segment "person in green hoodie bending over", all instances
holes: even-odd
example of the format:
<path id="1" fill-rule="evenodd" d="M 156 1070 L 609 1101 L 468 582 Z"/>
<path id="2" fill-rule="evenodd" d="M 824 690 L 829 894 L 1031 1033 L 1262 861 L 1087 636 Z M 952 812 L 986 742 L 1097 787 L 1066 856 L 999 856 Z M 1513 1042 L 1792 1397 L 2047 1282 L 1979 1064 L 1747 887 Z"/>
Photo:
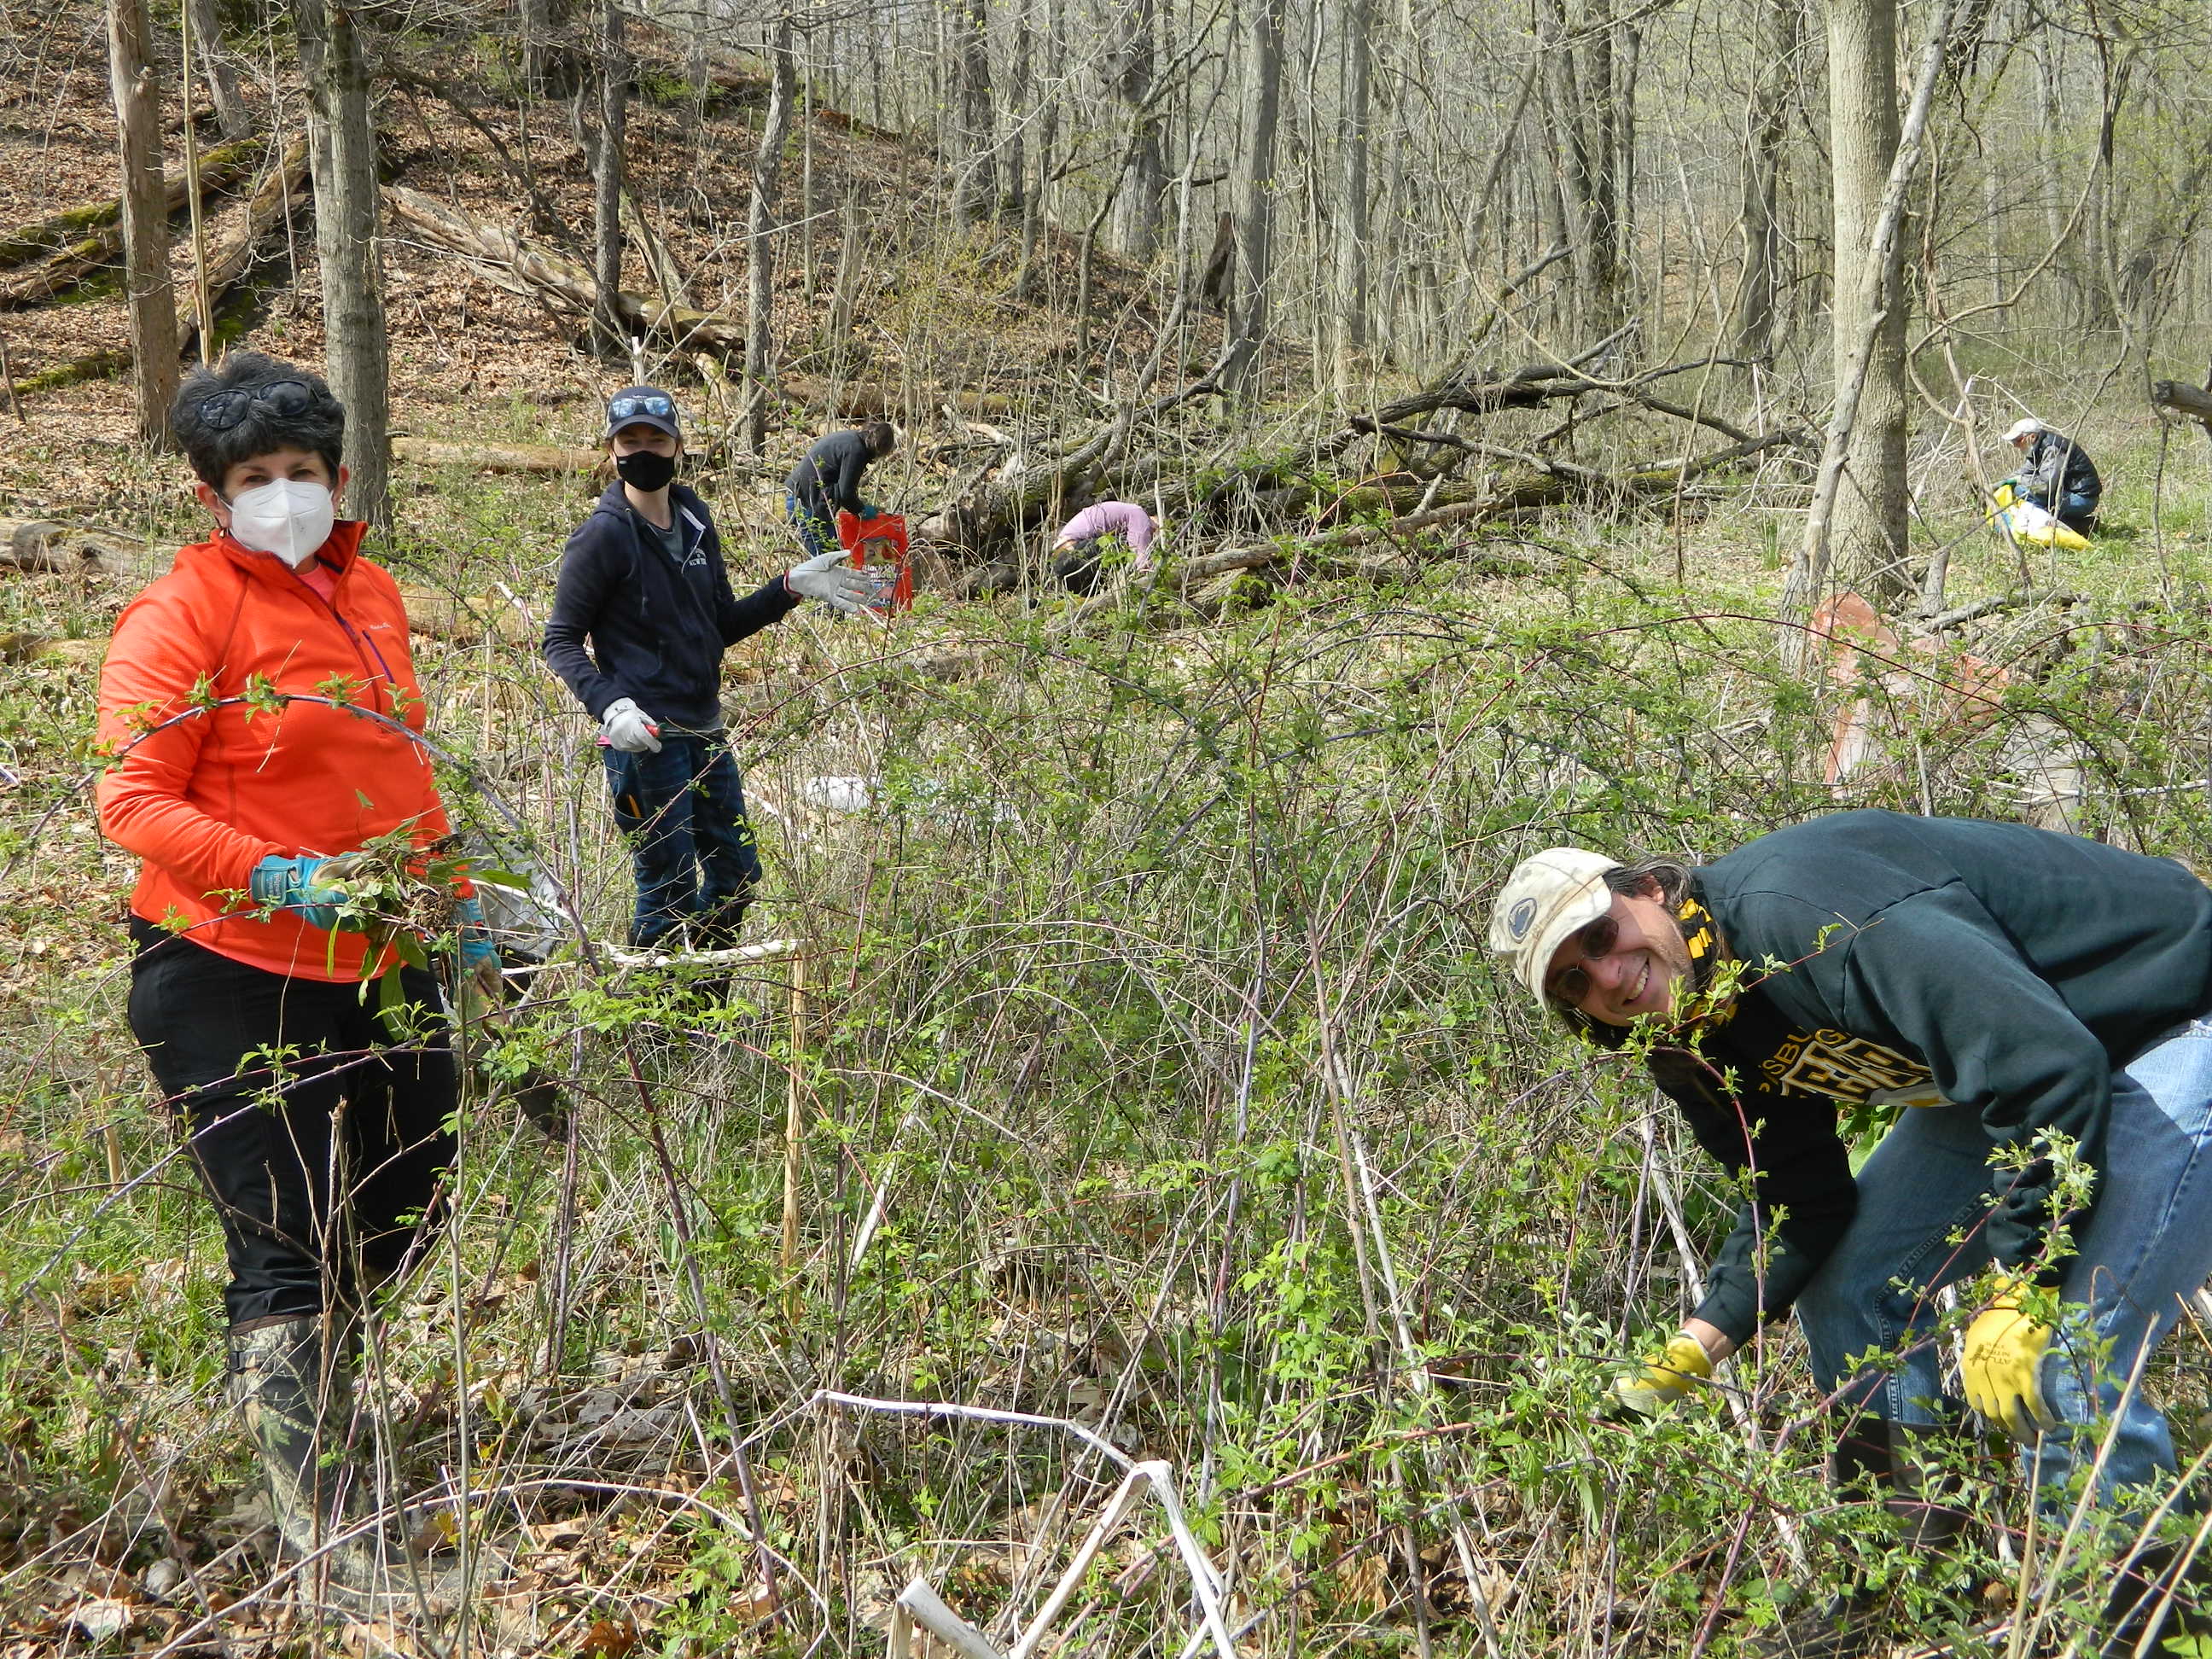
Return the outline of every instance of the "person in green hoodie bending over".
<path id="1" fill-rule="evenodd" d="M 2059 1516 L 2078 1474 L 2107 1516 L 2139 1517 L 2172 1493 L 2178 1462 L 2166 1420 L 2139 1386 L 2142 1364 L 2212 1272 L 2212 894 L 2181 864 L 2019 825 L 1857 810 L 1770 833 L 1701 868 L 1558 847 L 1521 862 L 1497 899 L 1489 938 L 1525 988 L 1570 1029 L 1607 1048 L 1648 1032 L 1650 1070 L 1709 1155 L 1750 1182 L 1750 1200 L 1710 1273 L 1708 1292 L 1661 1353 L 1614 1385 L 1615 1406 L 1647 1415 L 1697 1393 L 1761 1325 L 1796 1309 L 1835 1430 L 1828 1473 L 1841 1498 L 1885 1502 L 1917 1550 L 1942 1552 L 1965 1520 L 1916 1479 L 1912 1441 L 1956 1423 L 1943 1398 L 1937 1291 L 1956 1285 L 1967 1308 L 1961 1372 L 1967 1404 L 2021 1442 L 2023 1469 Z M 1893 1615 L 1889 1593 L 1864 1586 L 1784 1621 L 1751 1650 L 1777 1655 L 1853 1656 L 1878 1647 Z M 2104 1651 L 2134 1651 L 2147 1621 L 2185 1616 L 2168 1598 L 2175 1561 L 2154 1549 L 2116 1569 Z M 1838 1115 L 1866 1108 L 1903 1109 L 1855 1176 Z"/>

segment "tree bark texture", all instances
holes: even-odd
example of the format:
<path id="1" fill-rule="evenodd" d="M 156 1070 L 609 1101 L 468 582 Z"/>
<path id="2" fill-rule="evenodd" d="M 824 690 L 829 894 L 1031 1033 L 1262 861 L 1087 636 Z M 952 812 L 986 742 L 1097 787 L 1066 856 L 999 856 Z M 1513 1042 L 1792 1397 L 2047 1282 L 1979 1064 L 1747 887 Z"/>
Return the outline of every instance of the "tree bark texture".
<path id="1" fill-rule="evenodd" d="M 629 342 L 613 299 L 620 294 L 623 248 L 620 208 L 624 185 L 629 71 L 623 41 L 623 12 L 619 0 L 602 0 L 599 21 L 600 39 L 599 135 L 594 157 L 593 241 L 595 283 L 603 303 L 594 319 L 603 349 L 612 357 L 626 357 Z"/>
<path id="2" fill-rule="evenodd" d="M 1165 180 L 1158 112 L 1152 106 L 1156 87 L 1158 0 L 1134 0 L 1129 9 L 1117 90 L 1132 124 L 1129 156 L 1121 202 L 1121 252 L 1133 261 L 1147 264 L 1159 251 Z"/>
<path id="3" fill-rule="evenodd" d="M 956 223 L 964 229 L 994 211 L 998 194 L 986 0 L 950 0 L 953 85 L 951 94 L 958 138 L 951 156 L 953 175 L 952 207 Z"/>
<path id="4" fill-rule="evenodd" d="M 1779 208 L 1790 91 L 1795 86 L 1803 0 L 1760 0 L 1753 74 L 1755 77 L 1741 169 L 1741 204 L 1740 226 L 1744 262 L 1733 321 L 1736 355 L 1759 362 L 1770 358 L 1775 343 L 1778 305 L 1784 282 L 1784 241 Z"/>
<path id="5" fill-rule="evenodd" d="M 784 148 L 789 132 L 796 90 L 793 14 L 787 8 L 776 18 L 770 51 L 772 70 L 770 95 L 753 172 L 747 222 L 748 326 L 745 361 L 745 441 L 755 453 L 764 453 L 770 393 L 775 383 L 773 334 L 775 213 Z"/>
<path id="6" fill-rule="evenodd" d="M 219 17 L 214 0 L 184 0 L 185 11 L 202 73 L 206 82 L 221 132 L 228 140 L 243 137 L 251 129 L 251 118 L 240 92 L 235 69 L 223 44 Z"/>
<path id="7" fill-rule="evenodd" d="M 1839 390 L 1851 374 L 1853 357 L 1863 338 L 1872 341 L 1840 477 L 1830 532 L 1836 577 L 1883 610 L 1914 591 L 1907 569 L 1908 487 L 1905 460 L 1908 394 L 1905 361 L 1907 309 L 1903 282 L 1903 238 L 1893 235 L 1875 258 L 1875 234 L 1887 182 L 1899 150 L 1899 116 L 1897 96 L 1898 0 L 1827 0 L 1835 281 L 1832 307 L 1832 357 Z"/>
<path id="8" fill-rule="evenodd" d="M 1343 62 L 1343 112 L 1338 180 L 1339 215 L 1335 254 L 1335 286 L 1340 338 L 1346 346 L 1361 347 L 1369 340 L 1369 135 L 1371 95 L 1370 0 L 1340 0 L 1339 10 Z"/>
<path id="9" fill-rule="evenodd" d="M 1270 286 L 1273 275 L 1273 220 L 1275 155 L 1280 112 L 1285 0 L 1246 0 L 1249 9 L 1243 130 L 1243 156 L 1237 184 L 1240 207 L 1235 228 L 1235 279 L 1238 295 L 1231 315 L 1231 343 L 1225 353 L 1221 379 L 1226 389 L 1241 393 L 1249 390 L 1269 325 Z"/>
<path id="10" fill-rule="evenodd" d="M 164 448 L 171 442 L 169 415 L 181 375 L 174 301 L 168 267 L 169 243 L 161 155 L 159 91 L 150 53 L 151 26 L 144 0 L 110 0 L 108 9 L 111 82 L 118 119 L 123 232 L 130 329 L 141 438 Z"/>
<path id="11" fill-rule="evenodd" d="M 325 0 L 300 0 L 295 12 L 308 98 L 310 164 L 314 185 L 316 237 L 325 325 L 327 378 L 347 412 L 345 453 L 351 477 L 344 501 L 349 514 L 381 529 L 388 525 L 388 355 L 381 287 L 377 143 L 373 124 L 366 52 L 356 13 Z"/>

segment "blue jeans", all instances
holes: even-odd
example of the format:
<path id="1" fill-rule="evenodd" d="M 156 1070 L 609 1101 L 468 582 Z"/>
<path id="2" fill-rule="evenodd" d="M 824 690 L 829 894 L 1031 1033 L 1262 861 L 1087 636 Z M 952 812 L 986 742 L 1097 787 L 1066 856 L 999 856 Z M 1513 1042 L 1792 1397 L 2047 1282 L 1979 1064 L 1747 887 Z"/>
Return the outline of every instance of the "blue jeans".
<path id="1" fill-rule="evenodd" d="M 691 922 L 696 943 L 705 945 L 734 945 L 739 922 L 762 876 L 756 842 L 746 814 L 740 777 L 723 737 L 679 732 L 664 725 L 659 753 L 603 750 L 617 822 L 632 848 L 637 890 L 630 944 L 650 945 Z"/>
<path id="2" fill-rule="evenodd" d="M 2166 1419 L 2137 1388 L 2142 1362 L 2174 1326 L 2182 1298 L 2212 1277 L 2212 1020 L 2180 1026 L 2113 1075 L 2112 1114 L 2098 1198 L 2087 1224 L 2075 1225 L 2075 1255 L 2067 1262 L 2063 1298 L 2087 1310 L 2088 1331 L 2070 1341 L 2063 1327 L 2044 1359 L 2040 1379 L 2046 1402 L 2062 1425 L 2022 1451 L 2022 1471 L 2055 1499 L 2077 1468 L 2088 1468 L 2107 1430 L 2113 1443 L 2098 1480 L 2098 1502 L 2116 1507 L 2118 1490 L 2172 1476 L 2177 1463 Z M 1887 1420 L 1923 1425 L 1942 1421 L 1932 1291 L 1986 1268 L 1990 1259 L 1978 1226 L 1986 1211 L 1990 1142 L 1976 1114 L 1962 1107 L 1908 1109 L 1860 1171 L 1856 1217 L 1797 1304 L 1818 1385 Z M 1889 1358 L 1882 1366 L 1865 1370 L 1850 1362 L 1876 1349 Z M 2110 1344 L 2101 1367 L 2082 1347 Z"/>
<path id="3" fill-rule="evenodd" d="M 2087 535 L 2094 526 L 2099 502 L 2096 499 L 2079 492 L 2064 492 L 2055 508 L 2039 494 L 2027 494 L 2023 499 L 2053 514 L 2063 526 Z"/>
<path id="4" fill-rule="evenodd" d="M 787 493 L 786 498 L 787 514 L 809 556 L 818 556 L 840 546 L 834 524 L 827 520 L 805 509 L 793 494 Z"/>

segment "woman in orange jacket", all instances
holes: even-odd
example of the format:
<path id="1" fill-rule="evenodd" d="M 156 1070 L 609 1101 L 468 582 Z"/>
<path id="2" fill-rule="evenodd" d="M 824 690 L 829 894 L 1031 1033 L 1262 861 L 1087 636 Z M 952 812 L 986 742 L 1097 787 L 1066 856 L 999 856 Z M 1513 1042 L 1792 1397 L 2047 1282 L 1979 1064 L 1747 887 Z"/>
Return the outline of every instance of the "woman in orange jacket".
<path id="1" fill-rule="evenodd" d="M 369 1591 L 378 1567 L 361 1541 L 344 1541 L 317 1558 L 347 1514 L 350 1395 L 345 1340 L 369 1294 L 419 1253 L 439 1213 L 457 1093 L 453 1054 L 437 1019 L 386 1024 L 363 981 L 396 971 L 404 1001 L 434 1011 L 441 1002 L 434 979 L 347 926 L 346 855 L 396 831 L 425 847 L 448 830 L 428 757 L 415 738 L 425 723 L 401 596 L 389 574 L 359 555 L 363 525 L 336 520 L 345 411 L 319 376 L 257 354 L 241 353 L 187 380 L 172 416 L 214 528 L 131 604 L 117 623 L 100 679 L 98 731 L 107 767 L 95 790 L 103 832 L 143 860 L 128 925 L 135 945 L 129 1018 L 162 1091 L 183 1118 L 194 1161 L 219 1211 L 226 1239 L 231 1386 L 267 1474 L 284 1544 L 328 1565 L 329 1586 L 349 1597 Z M 459 906 L 463 963 L 489 986 L 499 965 L 471 895 Z"/>

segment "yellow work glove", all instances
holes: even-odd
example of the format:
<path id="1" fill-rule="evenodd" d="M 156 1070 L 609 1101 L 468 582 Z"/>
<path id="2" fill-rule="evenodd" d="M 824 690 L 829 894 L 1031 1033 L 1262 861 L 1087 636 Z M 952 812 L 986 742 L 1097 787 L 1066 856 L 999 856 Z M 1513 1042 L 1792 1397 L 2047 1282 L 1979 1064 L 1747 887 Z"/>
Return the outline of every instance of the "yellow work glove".
<path id="1" fill-rule="evenodd" d="M 1711 1379 L 1715 1366 L 1698 1338 L 1685 1330 L 1677 1332 L 1661 1353 L 1647 1362 L 1640 1370 L 1615 1379 L 1611 1390 L 1613 1404 L 1641 1416 L 1651 1416 L 1690 1391 L 1696 1382 Z"/>
<path id="2" fill-rule="evenodd" d="M 2057 1426 L 2039 1385 L 2039 1365 L 2051 1337 L 2051 1327 L 2023 1310 L 2021 1285 L 2014 1283 L 2002 1286 L 1987 1308 L 1966 1328 L 1961 1367 L 1964 1388 L 1969 1405 L 1985 1419 L 1999 1423 L 2019 1440 L 2032 1440 L 2039 1431 Z"/>

